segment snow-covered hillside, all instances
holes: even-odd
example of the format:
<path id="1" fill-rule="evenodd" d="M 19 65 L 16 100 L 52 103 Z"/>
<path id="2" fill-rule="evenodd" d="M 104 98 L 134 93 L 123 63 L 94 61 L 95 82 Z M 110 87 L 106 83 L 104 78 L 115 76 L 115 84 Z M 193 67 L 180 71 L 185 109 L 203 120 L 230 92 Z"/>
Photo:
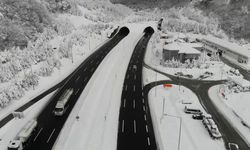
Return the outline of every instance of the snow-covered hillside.
<path id="1" fill-rule="evenodd" d="M 20 49 L 19 47 L 8 48 L 3 51 L 0 51 L 0 108 L 1 116 L 4 116 L 3 110 L 10 110 L 8 112 L 14 109 L 10 104 L 14 106 L 17 104 L 21 104 L 30 100 L 30 98 L 41 92 L 44 86 L 48 86 L 50 87 L 62 80 L 68 74 L 81 62 L 90 54 L 92 53 L 96 46 L 107 39 L 107 35 L 110 30 L 115 24 L 114 22 L 118 22 L 132 11 L 128 8 L 121 5 L 115 5 L 106 0 L 100 1 L 81 0 L 77 1 L 71 1 L 71 6 L 73 2 L 75 7 L 71 7 L 70 11 L 59 12 L 51 13 L 51 17 L 54 23 L 53 28 L 49 27 L 44 29 L 43 33 L 36 34 L 36 40 L 28 42 L 27 48 Z M 6 18 L 4 13 L 2 18 Z M 63 77 L 57 79 L 58 76 Z M 46 83 L 45 85 L 40 83 Z"/>

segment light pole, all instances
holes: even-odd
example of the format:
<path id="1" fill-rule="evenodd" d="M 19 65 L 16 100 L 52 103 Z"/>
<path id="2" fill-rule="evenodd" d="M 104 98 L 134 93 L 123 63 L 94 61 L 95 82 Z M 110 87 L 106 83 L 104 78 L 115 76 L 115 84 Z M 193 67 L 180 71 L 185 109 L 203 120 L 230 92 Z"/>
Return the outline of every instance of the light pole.
<path id="1" fill-rule="evenodd" d="M 181 130 L 182 124 L 182 117 L 168 114 L 166 113 L 164 113 L 165 105 L 165 97 L 163 97 L 163 108 L 162 112 L 163 114 L 161 119 L 160 122 L 161 123 L 162 118 L 163 120 L 164 115 L 171 117 L 173 117 L 179 119 L 180 124 L 179 127 L 179 133 L 178 146 L 178 150 L 180 150 L 180 144 L 181 138 L 181 134 L 182 128 Z"/>
<path id="2" fill-rule="evenodd" d="M 90 45 L 90 32 L 88 37 L 89 41 L 89 52 L 91 48 Z"/>

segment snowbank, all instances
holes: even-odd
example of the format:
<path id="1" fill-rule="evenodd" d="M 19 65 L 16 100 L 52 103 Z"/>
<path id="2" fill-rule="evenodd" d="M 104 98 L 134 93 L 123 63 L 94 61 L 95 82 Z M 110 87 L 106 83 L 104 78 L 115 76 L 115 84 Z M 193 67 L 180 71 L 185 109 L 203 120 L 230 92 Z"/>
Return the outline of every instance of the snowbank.
<path id="1" fill-rule="evenodd" d="M 145 67 L 143 67 L 143 84 L 146 85 L 152 82 L 163 80 L 169 80 L 171 79 L 163 75 L 152 70 Z"/>
<path id="2" fill-rule="evenodd" d="M 2 128 L 0 130 L 0 139 L 3 139 L 1 140 L 0 141 L 0 149 L 3 150 L 7 149 L 7 147 L 9 143 L 10 140 L 13 140 L 20 131 L 27 123 L 29 121 L 32 119 L 36 118 L 39 113 L 46 105 L 50 99 L 56 91 L 53 92 L 42 99 L 33 105 L 23 112 L 24 116 L 24 118 L 20 119 L 13 119 Z"/>
<path id="3" fill-rule="evenodd" d="M 76 150 L 81 149 L 102 150 L 115 150 L 116 148 L 118 125 L 119 112 L 120 106 L 122 90 L 125 75 L 129 61 L 135 46 L 141 37 L 142 36 L 142 32 L 146 25 L 129 24 L 130 34 L 121 41 L 107 56 L 102 62 L 94 74 L 85 88 L 76 105 L 72 111 L 67 121 L 64 126 L 56 143 L 53 148 L 62 150 L 74 149 Z M 76 114 L 81 118 L 77 121 L 75 118 Z"/>
<path id="4" fill-rule="evenodd" d="M 234 126 L 237 131 L 245 140 L 246 141 L 248 141 L 248 145 L 250 145 L 250 132 L 249 128 L 245 127 L 241 122 L 245 117 L 247 117 L 249 118 L 249 114 L 250 113 L 246 114 L 245 113 L 246 109 L 243 109 L 249 106 L 249 98 L 245 100 L 241 98 L 238 97 L 237 101 L 232 99 L 227 100 L 230 102 L 225 102 L 225 99 L 222 99 L 222 98 L 219 93 L 219 90 L 221 85 L 216 85 L 218 86 L 211 87 L 208 92 L 211 100 L 212 100 L 214 104 L 227 119 L 230 123 L 230 124 Z M 244 114 L 241 118 L 235 114 L 239 112 L 240 111 L 240 114 L 238 115 Z M 229 103 L 236 105 L 233 107 L 229 107 L 230 104 Z M 228 103 L 229 105 L 225 104 Z M 239 110 L 240 108 L 241 110 Z"/>
<path id="5" fill-rule="evenodd" d="M 184 98 L 191 99 L 193 100 L 193 103 L 187 107 L 194 107 L 199 109 L 205 112 L 198 99 L 194 93 L 190 90 L 182 86 L 181 86 L 179 91 L 179 86 L 175 85 L 171 89 L 166 89 L 161 85 L 150 90 L 148 97 L 152 117 L 154 126 L 156 133 L 157 139 L 163 144 L 160 146 L 161 150 L 178 150 L 178 143 L 180 139 L 180 150 L 212 150 L 210 149 L 217 150 L 221 150 L 225 149 L 224 144 L 222 140 L 212 140 L 207 131 L 200 120 L 196 120 L 192 119 L 191 114 L 184 114 L 184 109 L 185 105 L 182 102 Z"/>

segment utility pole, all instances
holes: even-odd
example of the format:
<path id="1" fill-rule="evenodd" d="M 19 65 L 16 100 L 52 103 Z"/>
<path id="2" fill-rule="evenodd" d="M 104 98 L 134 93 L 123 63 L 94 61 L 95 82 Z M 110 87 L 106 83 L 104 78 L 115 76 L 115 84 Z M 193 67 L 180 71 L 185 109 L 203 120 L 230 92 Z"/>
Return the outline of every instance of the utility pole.
<path id="1" fill-rule="evenodd" d="M 181 136 L 181 132 L 182 122 L 182 118 L 181 117 L 179 118 L 180 120 L 179 133 L 178 147 L 178 150 L 180 150 L 180 146 Z"/>
<path id="2" fill-rule="evenodd" d="M 90 45 L 90 32 L 88 37 L 89 41 L 89 52 L 91 48 Z"/>

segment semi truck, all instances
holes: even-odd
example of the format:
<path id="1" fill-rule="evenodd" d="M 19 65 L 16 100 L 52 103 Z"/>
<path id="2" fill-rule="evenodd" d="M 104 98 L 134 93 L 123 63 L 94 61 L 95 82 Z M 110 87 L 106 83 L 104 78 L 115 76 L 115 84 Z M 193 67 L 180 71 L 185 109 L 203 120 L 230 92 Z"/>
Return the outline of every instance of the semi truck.
<path id="1" fill-rule="evenodd" d="M 8 150 L 23 150 L 26 146 L 30 137 L 34 131 L 37 125 L 37 121 L 35 120 L 30 120 L 21 130 L 17 136 L 16 136 L 14 140 L 10 141 L 9 145 L 8 146 Z"/>
<path id="2" fill-rule="evenodd" d="M 55 107 L 54 111 L 54 115 L 57 116 L 62 116 L 65 112 L 67 108 L 67 104 L 70 98 L 73 93 L 73 89 L 71 88 L 72 89 L 67 89 L 62 95 L 59 99 Z"/>
<path id="3" fill-rule="evenodd" d="M 209 133 L 210 136 L 214 139 L 220 139 L 222 136 L 217 126 L 211 116 L 212 115 L 206 115 L 208 116 L 204 116 L 202 122 Z"/>

